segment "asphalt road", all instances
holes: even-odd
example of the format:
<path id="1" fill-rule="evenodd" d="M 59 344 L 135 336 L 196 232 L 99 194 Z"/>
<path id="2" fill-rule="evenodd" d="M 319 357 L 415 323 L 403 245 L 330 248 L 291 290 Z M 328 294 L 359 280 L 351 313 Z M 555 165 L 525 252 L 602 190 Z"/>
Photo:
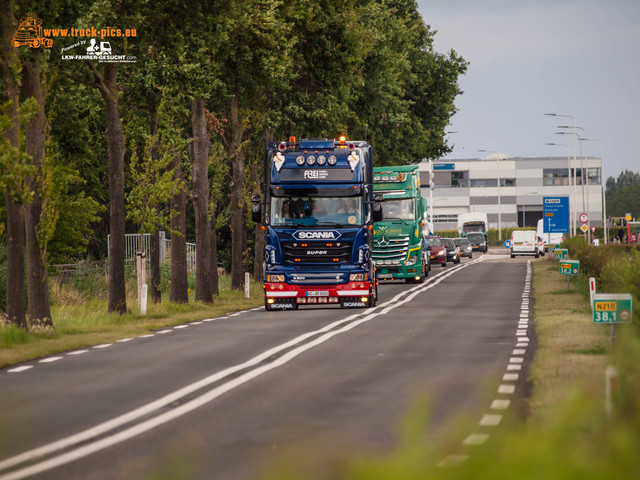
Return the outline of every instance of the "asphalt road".
<path id="1" fill-rule="evenodd" d="M 93 479 L 138 479 L 154 473 L 173 471 L 176 478 L 229 479 L 256 478 L 256 469 L 275 452 L 287 451 L 293 445 L 307 445 L 307 453 L 325 450 L 387 452 L 398 443 L 399 426 L 418 397 L 430 399 L 430 421 L 423 427 L 432 436 L 438 436 L 460 413 L 480 419 L 487 408 L 516 347 L 528 259 L 476 254 L 473 260 L 464 259 L 461 265 L 434 266 L 428 281 L 420 285 L 393 283 L 379 285 L 380 301 L 375 309 L 304 308 L 297 311 L 269 312 L 259 309 L 159 331 L 152 335 L 0 369 L 0 478 Z M 523 403 L 514 400 L 511 410 L 520 413 Z M 519 390 L 520 396 L 527 391 L 524 383 Z M 526 364 L 519 382 L 526 378 Z"/>

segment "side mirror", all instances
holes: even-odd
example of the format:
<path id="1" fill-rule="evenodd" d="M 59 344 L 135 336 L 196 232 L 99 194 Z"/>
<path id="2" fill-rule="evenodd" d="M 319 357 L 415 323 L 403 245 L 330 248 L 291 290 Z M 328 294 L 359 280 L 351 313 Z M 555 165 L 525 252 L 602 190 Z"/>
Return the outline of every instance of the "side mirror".
<path id="1" fill-rule="evenodd" d="M 430 245 L 429 244 L 426 248 L 427 251 L 431 251 L 432 250 L 432 246 Z"/>
<path id="2" fill-rule="evenodd" d="M 374 223 L 377 222 L 381 221 L 383 217 L 383 213 L 382 206 L 380 203 L 373 203 L 372 208 L 372 219 Z"/>
<path id="3" fill-rule="evenodd" d="M 382 194 L 378 193 L 374 194 L 374 202 L 381 203 L 384 201 L 384 197 Z"/>
<path id="4" fill-rule="evenodd" d="M 256 223 L 261 223 L 262 219 L 261 205 L 260 204 L 261 198 L 259 194 L 254 194 L 252 197 L 252 220 Z"/>
<path id="5" fill-rule="evenodd" d="M 261 223 L 262 221 L 262 217 L 261 206 L 258 202 L 257 204 L 254 203 L 251 208 L 252 208 L 252 218 L 253 222 L 257 223 Z"/>

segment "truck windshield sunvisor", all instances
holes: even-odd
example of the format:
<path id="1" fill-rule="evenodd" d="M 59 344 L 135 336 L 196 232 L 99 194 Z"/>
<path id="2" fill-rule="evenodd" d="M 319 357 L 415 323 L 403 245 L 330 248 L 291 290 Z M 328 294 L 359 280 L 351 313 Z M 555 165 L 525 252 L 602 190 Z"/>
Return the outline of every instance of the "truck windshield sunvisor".
<path id="1" fill-rule="evenodd" d="M 321 187 L 271 187 L 271 195 L 274 197 L 303 197 L 350 197 L 362 195 L 362 187 L 355 185 L 357 186 L 341 187 L 329 187 L 325 188 Z"/>

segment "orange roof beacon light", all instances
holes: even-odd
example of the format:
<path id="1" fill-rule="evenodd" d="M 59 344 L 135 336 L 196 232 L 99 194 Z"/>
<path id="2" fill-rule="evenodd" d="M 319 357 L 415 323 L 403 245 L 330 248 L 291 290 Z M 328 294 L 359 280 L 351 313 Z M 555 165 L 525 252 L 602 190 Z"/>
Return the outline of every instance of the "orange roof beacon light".
<path id="1" fill-rule="evenodd" d="M 340 135 L 339 138 L 340 143 L 343 144 L 346 142 L 346 136 L 344 135 Z"/>
<path id="2" fill-rule="evenodd" d="M 290 136 L 289 139 L 289 143 L 291 144 L 295 144 L 296 142 L 296 137 L 294 136 Z"/>

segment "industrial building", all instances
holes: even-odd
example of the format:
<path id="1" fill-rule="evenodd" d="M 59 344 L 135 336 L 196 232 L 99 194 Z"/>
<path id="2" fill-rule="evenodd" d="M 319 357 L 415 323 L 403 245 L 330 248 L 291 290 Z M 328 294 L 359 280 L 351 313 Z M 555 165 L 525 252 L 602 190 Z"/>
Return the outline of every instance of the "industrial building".
<path id="1" fill-rule="evenodd" d="M 428 213 L 433 214 L 433 231 L 457 229 L 458 214 L 472 212 L 484 212 L 488 214 L 489 228 L 535 226 L 543 214 L 543 197 L 568 196 L 572 218 L 570 222 L 576 222 L 578 229 L 582 224 L 578 217 L 583 213 L 588 213 L 590 226 L 601 226 L 603 222 L 603 193 L 602 160 L 598 158 L 536 157 L 511 157 L 496 152 L 484 158 L 441 160 L 431 162 L 424 160 L 420 165 L 422 195 L 431 199 Z M 433 188 L 430 189 L 430 173 L 433 166 Z"/>

